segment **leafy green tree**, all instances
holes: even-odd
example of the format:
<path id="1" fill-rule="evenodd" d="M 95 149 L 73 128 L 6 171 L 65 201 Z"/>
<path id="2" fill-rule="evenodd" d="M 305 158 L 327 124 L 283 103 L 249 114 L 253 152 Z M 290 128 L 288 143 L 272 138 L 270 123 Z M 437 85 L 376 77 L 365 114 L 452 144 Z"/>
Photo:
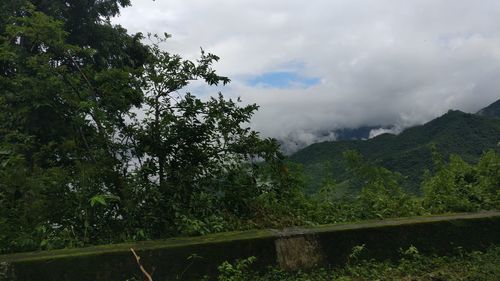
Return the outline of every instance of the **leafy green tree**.
<path id="1" fill-rule="evenodd" d="M 77 27 L 70 27 L 75 17 L 67 15 L 63 7 L 40 2 L 35 5 L 28 4 L 16 12 L 3 26 L 0 42 L 0 110 L 0 145 L 2 169 L 0 173 L 0 201 L 9 202 L 2 211 L 0 223 L 8 223 L 9 235 L 0 237 L 6 241 L 20 239 L 25 242 L 4 242 L 14 249 L 45 247 L 73 244 L 80 245 L 103 239 L 120 240 L 162 236 L 180 232 L 189 234 L 219 231 L 225 228 L 225 218 L 237 215 L 250 215 L 249 201 L 264 192 L 257 183 L 260 169 L 256 159 L 274 160 L 280 157 L 276 141 L 269 139 L 263 140 L 247 125 L 257 105 L 239 106 L 237 101 L 218 96 L 203 100 L 189 93 L 180 93 L 191 81 L 199 79 L 210 85 L 226 84 L 230 79 L 216 74 L 211 65 L 219 58 L 204 52 L 196 63 L 161 50 L 159 45 L 143 46 L 146 54 L 140 65 L 107 60 L 104 65 L 100 61 L 106 54 L 100 46 L 94 49 L 91 43 L 77 40 L 74 33 Z M 108 25 L 102 20 L 114 13 L 92 15 L 92 9 L 88 8 L 95 25 Z M 48 10 L 59 19 L 47 15 L 37 9 Z M 136 59 L 135 54 L 126 54 L 122 58 Z M 126 45 L 128 41 L 121 37 L 120 42 Z M 39 216 L 30 217 L 33 212 Z"/>
<path id="2" fill-rule="evenodd" d="M 484 154 L 476 165 L 468 164 L 457 155 L 450 156 L 449 164 L 439 161 L 436 165 L 436 171 L 433 176 L 428 171 L 422 185 L 424 192 L 423 204 L 426 209 L 434 213 L 453 212 L 476 211 L 482 209 L 498 208 L 499 196 L 499 173 L 500 157 L 495 151 L 491 150 Z"/>
<path id="3" fill-rule="evenodd" d="M 405 193 L 400 184 L 401 180 L 401 175 L 390 171 L 382 167 L 376 166 L 367 161 L 358 152 L 350 150 L 344 153 L 352 178 L 356 179 L 362 187 L 361 192 L 356 201 L 359 209 L 359 214 L 361 218 L 381 218 L 414 215 L 414 204 L 409 195 Z"/>
<path id="4" fill-rule="evenodd" d="M 422 188 L 424 192 L 424 198 L 423 203 L 425 208 L 431 212 L 436 213 L 473 211 L 481 207 L 481 192 L 478 188 L 478 181 L 477 172 L 473 166 L 465 162 L 457 155 L 451 155 L 449 163 L 440 163 L 435 174 L 432 176 L 427 172 L 422 184 Z"/>
<path id="5" fill-rule="evenodd" d="M 126 215 L 123 208 L 112 208 L 105 210 L 89 209 L 89 198 L 101 194 L 116 195 L 124 199 L 114 203 L 119 206 L 126 199 L 127 187 L 125 180 L 128 155 L 126 144 L 119 136 L 125 128 L 125 121 L 130 115 L 132 106 L 139 106 L 142 100 L 142 92 L 139 81 L 129 67 L 112 67 L 102 68 L 92 62 L 96 50 L 67 43 L 68 33 L 64 29 L 64 23 L 36 10 L 36 6 L 28 5 L 18 11 L 19 17 L 11 17 L 2 27 L 3 32 L 0 37 L 0 148 L 2 152 L 1 191 L 12 203 L 12 208 L 4 208 L 12 226 L 23 226 L 29 231 L 40 225 L 48 225 L 57 230 L 70 232 L 87 242 L 94 236 L 103 236 L 102 231 L 114 225 L 109 219 Z M 20 219 L 25 212 L 39 215 L 16 225 L 15 220 Z M 17 180 L 10 175 L 14 175 L 26 181 Z"/>
<path id="6" fill-rule="evenodd" d="M 483 203 L 483 207 L 486 209 L 493 208 L 500 209 L 500 153 L 494 150 L 490 150 L 483 155 L 477 165 L 476 165 L 478 173 L 479 183 L 479 188 L 482 192 L 481 199 Z"/>
<path id="7" fill-rule="evenodd" d="M 164 224 L 187 224 L 184 221 L 210 217 L 221 205 L 229 208 L 235 200 L 239 201 L 242 194 L 256 188 L 253 172 L 253 166 L 247 164 L 257 157 L 263 157 L 266 152 L 277 153 L 276 147 L 269 146 L 270 140 L 264 141 L 260 139 L 257 133 L 246 126 L 254 112 L 258 107 L 254 104 L 240 107 L 237 101 L 223 98 L 222 94 L 203 100 L 190 93 L 180 93 L 192 80 L 200 80 L 210 86 L 227 84 L 230 80 L 226 77 L 217 75 L 212 66 L 219 58 L 202 50 L 201 56 L 195 63 L 162 50 L 160 46 L 168 37 L 153 36 L 159 42 L 149 46 L 149 56 L 144 66 L 143 81 L 145 97 L 142 109 L 145 116 L 136 119 L 131 126 L 135 139 L 135 145 L 132 153 L 136 156 L 138 163 L 135 173 L 147 181 L 146 185 L 156 190 L 161 199 L 158 203 L 158 209 L 166 219 Z M 240 175 L 235 177 L 234 171 Z"/>
<path id="8" fill-rule="evenodd" d="M 337 182 L 334 180 L 332 165 L 330 161 L 327 161 L 323 163 L 324 166 L 323 171 L 324 175 L 321 183 L 321 187 L 319 191 L 319 193 L 323 194 L 331 200 L 332 199 L 336 196 L 336 190 L 338 186 Z"/>
<path id="9" fill-rule="evenodd" d="M 100 69 L 111 67 L 123 67 L 140 68 L 147 55 L 147 51 L 145 47 L 141 42 L 142 34 L 129 35 L 125 29 L 119 26 L 112 25 L 110 22 L 111 17 L 118 15 L 121 7 L 125 7 L 130 5 L 130 0 L 108 0 L 104 1 L 94 0 L 67 0 L 63 1 L 53 0 L 10 0 L 0 2 L 0 32 L 2 32 L 10 18 L 23 16 L 23 8 L 30 5 L 36 10 L 62 23 L 62 28 L 67 34 L 67 43 L 85 48 L 89 48 L 94 50 L 93 55 L 86 58 L 82 58 L 86 64 L 90 63 Z"/>

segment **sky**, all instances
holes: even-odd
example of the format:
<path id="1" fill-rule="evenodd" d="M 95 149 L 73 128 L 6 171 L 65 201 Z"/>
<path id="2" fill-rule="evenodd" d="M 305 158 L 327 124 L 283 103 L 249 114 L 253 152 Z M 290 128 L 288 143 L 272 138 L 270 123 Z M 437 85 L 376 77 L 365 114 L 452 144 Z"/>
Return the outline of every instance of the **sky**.
<path id="1" fill-rule="evenodd" d="M 220 90 L 226 97 L 240 97 L 246 103 L 257 103 L 261 107 L 252 119 L 251 126 L 263 135 L 293 142 L 301 146 L 320 141 L 336 139 L 335 130 L 341 128 L 356 128 L 362 126 L 383 126 L 390 129 L 375 129 L 372 136 L 385 132 L 397 132 L 407 127 L 424 123 L 453 109 L 475 112 L 500 98 L 500 0 L 308 0 L 132 0 L 132 6 L 123 9 L 120 16 L 111 20 L 116 24 L 120 24 L 131 32 L 169 33 L 173 36 L 162 48 L 193 60 L 199 56 L 201 48 L 222 58 L 215 66 L 219 74 L 229 76 L 233 82 L 226 87 L 214 89 L 195 84 L 189 90 L 198 95 L 211 95 Z"/>

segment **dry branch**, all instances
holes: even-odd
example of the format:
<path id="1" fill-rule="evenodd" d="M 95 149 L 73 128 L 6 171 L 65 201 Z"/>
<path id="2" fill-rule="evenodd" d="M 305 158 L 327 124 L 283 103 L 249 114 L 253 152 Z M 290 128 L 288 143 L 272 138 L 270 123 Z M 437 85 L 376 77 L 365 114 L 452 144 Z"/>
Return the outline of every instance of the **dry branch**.
<path id="1" fill-rule="evenodd" d="M 133 254 L 140 269 L 147 279 L 149 281 L 153 281 L 152 277 L 145 269 L 141 263 L 140 260 L 141 259 L 140 256 L 138 256 L 133 248 L 130 248 L 130 249 Z"/>

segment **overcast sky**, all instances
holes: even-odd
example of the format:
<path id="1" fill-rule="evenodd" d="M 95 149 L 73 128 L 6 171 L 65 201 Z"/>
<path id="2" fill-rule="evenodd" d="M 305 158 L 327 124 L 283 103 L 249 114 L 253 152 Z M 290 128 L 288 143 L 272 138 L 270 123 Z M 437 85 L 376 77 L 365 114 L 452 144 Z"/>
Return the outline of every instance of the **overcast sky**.
<path id="1" fill-rule="evenodd" d="M 306 1 L 278 0 L 132 0 L 132 6 L 122 10 L 120 17 L 112 20 L 133 32 L 169 33 L 173 36 L 165 46 L 166 50 L 194 59 L 199 55 L 200 47 L 221 57 L 221 61 L 215 66 L 219 73 L 230 77 L 233 83 L 222 89 L 223 94 L 230 96 L 241 96 L 244 102 L 260 104 L 261 108 L 252 121 L 252 126 L 267 136 L 282 138 L 291 135 L 305 142 L 319 141 L 318 132 L 330 131 L 336 128 L 372 125 L 395 125 L 399 128 L 422 123 L 453 109 L 474 112 L 500 98 L 500 0 L 312 0 Z M 216 89 L 198 88 L 198 94 L 216 93 Z M 336 137 L 332 133 L 327 139 Z"/>

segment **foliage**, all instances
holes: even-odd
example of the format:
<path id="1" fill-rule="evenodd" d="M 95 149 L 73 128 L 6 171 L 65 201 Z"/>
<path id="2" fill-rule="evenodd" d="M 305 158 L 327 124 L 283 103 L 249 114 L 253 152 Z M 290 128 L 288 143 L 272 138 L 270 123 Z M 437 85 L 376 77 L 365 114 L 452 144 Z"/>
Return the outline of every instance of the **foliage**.
<path id="1" fill-rule="evenodd" d="M 449 163 L 438 165 L 436 174 L 432 176 L 427 175 L 422 184 L 424 192 L 424 197 L 423 204 L 426 209 L 433 213 L 476 211 L 481 209 L 498 208 L 499 204 L 498 195 L 500 188 L 498 180 L 498 176 L 500 164 L 500 159 L 498 154 L 492 150 L 484 154 L 477 165 L 471 165 L 463 161 L 458 155 L 451 155 Z"/>
<path id="2" fill-rule="evenodd" d="M 500 256 L 500 250 L 499 246 L 494 246 L 483 252 L 476 251 L 467 253 L 461 252 L 448 256 L 426 256 L 418 253 L 418 249 L 412 246 L 408 249 L 402 250 L 401 258 L 397 261 L 378 261 L 361 259 L 342 268 L 316 268 L 308 271 L 288 272 L 282 271 L 276 268 L 270 268 L 262 272 L 249 271 L 245 272 L 237 271 L 233 273 L 225 270 L 218 280 L 233 280 L 244 281 L 248 280 L 263 281 L 283 280 L 292 281 L 303 281 L 340 280 L 344 281 L 353 280 L 414 280 L 418 281 L 431 280 L 497 280 L 500 275 L 500 267 L 498 263 Z"/>
<path id="3" fill-rule="evenodd" d="M 116 14 L 120 5 L 126 5 L 129 1 L 78 1 L 69 5 L 59 5 L 57 1 L 37 2 L 20 2 L 12 7 L 9 19 L 2 18 L 0 41 L 0 195 L 1 251 L 11 251 L 79 246 L 88 244 L 159 237 L 182 234 L 192 235 L 227 230 L 230 218 L 249 216 L 252 202 L 264 192 L 257 183 L 258 178 L 274 178 L 278 176 L 265 174 L 255 161 L 261 159 L 275 163 L 280 156 L 276 142 L 271 139 L 261 139 L 258 134 L 246 126 L 257 105 L 239 106 L 240 102 L 224 98 L 221 94 L 205 101 L 189 93 L 179 93 L 193 80 L 200 79 L 209 85 L 226 84 L 230 79 L 217 75 L 211 66 L 219 57 L 202 51 L 199 61 L 193 62 L 161 50 L 157 42 L 147 46 L 140 43 L 141 35 L 129 36 L 119 26 L 111 26 L 106 19 Z M 270 192 L 277 192 L 286 185 L 277 186 Z M 93 31 L 100 41 L 87 36 Z"/>
<path id="4" fill-rule="evenodd" d="M 359 205 L 359 211 L 367 218 L 379 218 L 415 215 L 412 212 L 412 203 L 409 195 L 404 192 L 400 184 L 402 178 L 400 174 L 392 172 L 382 167 L 375 166 L 367 161 L 358 153 L 354 151 L 346 151 L 343 156 L 347 159 L 349 169 L 352 174 L 352 178 L 360 182 L 362 189 L 357 201 Z"/>
<path id="5" fill-rule="evenodd" d="M 237 281 L 252 280 L 248 278 L 249 266 L 255 262 L 256 258 L 254 257 L 250 257 L 242 260 L 238 260 L 233 264 L 226 262 L 219 266 L 218 269 L 220 273 L 216 281 Z"/>
<path id="6" fill-rule="evenodd" d="M 496 149 L 500 139 L 500 118 L 485 115 L 469 114 L 458 111 L 451 111 L 423 125 L 409 128 L 397 135 L 383 134 L 368 140 L 351 140 L 316 143 L 301 150 L 290 156 L 291 161 L 304 165 L 305 176 L 309 178 L 307 189 L 312 193 L 320 189 L 324 168 L 323 163 L 328 161 L 331 166 L 331 172 L 337 181 L 342 182 L 350 178 L 348 164 L 342 155 L 345 151 L 352 150 L 358 151 L 368 160 L 380 166 L 403 175 L 402 185 L 405 190 L 415 194 L 421 194 L 420 184 L 423 179 L 423 171 L 433 167 L 432 154 L 432 147 L 436 147 L 446 158 L 453 154 L 460 155 L 467 163 L 475 164 L 484 151 L 491 149 Z M 496 102 L 496 106 L 487 107 L 492 110 L 497 108 L 500 103 Z M 360 186 L 351 192 L 353 193 L 360 192 Z"/>
<path id="7" fill-rule="evenodd" d="M 36 6 L 30 4 L 20 9 L 18 17 L 12 17 L 1 34 L 0 55 L 1 74 L 0 117 L 0 146 L 2 153 L 2 166 L 0 183 L 6 204 L 2 206 L 2 218 L 8 218 L 9 224 L 8 233 L 12 234 L 10 246 L 14 249 L 33 248 L 36 244 L 52 245 L 46 242 L 45 232 L 41 233 L 35 229 L 46 229 L 50 236 L 70 236 L 71 245 L 82 245 L 100 237 L 108 236 L 117 225 L 116 217 L 123 216 L 120 206 L 126 200 L 121 171 L 125 163 L 119 161 L 120 155 L 126 154 L 121 144 L 116 142 L 115 134 L 125 129 L 124 119 L 130 116 L 130 110 L 141 101 L 141 90 L 137 79 L 130 75 L 135 72 L 128 68 L 108 66 L 103 69 L 92 63 L 96 50 L 67 43 L 69 33 L 63 30 L 64 23 L 36 10 Z M 116 200 L 106 208 L 99 208 L 90 204 L 100 194 L 111 197 L 118 196 L 124 200 Z"/>
<path id="8" fill-rule="evenodd" d="M 296 197 L 293 214 L 301 220 L 300 224 L 322 224 L 359 221 L 360 220 L 410 216 L 496 209 L 500 208 L 499 199 L 500 188 L 499 177 L 500 153 L 490 150 L 483 155 L 475 165 L 468 164 L 457 155 L 452 155 L 447 162 L 437 151 L 433 152 L 435 164 L 431 171 L 426 171 L 426 176 L 422 184 L 423 196 L 408 193 L 402 188 L 401 175 L 378 166 L 361 156 L 357 151 L 347 151 L 344 156 L 349 164 L 350 177 L 354 180 L 337 183 L 328 173 L 325 178 L 323 187 L 316 193 L 308 196 Z M 356 196 L 348 195 L 339 196 L 339 190 L 352 190 L 359 187 L 361 191 Z"/>

